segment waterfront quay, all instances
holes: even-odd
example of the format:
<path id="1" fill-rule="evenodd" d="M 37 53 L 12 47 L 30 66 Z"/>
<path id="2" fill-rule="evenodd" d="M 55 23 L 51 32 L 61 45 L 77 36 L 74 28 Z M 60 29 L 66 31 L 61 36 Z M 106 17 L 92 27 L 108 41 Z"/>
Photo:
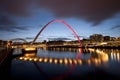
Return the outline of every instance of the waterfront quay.
<path id="1" fill-rule="evenodd" d="M 12 57 L 12 53 L 13 49 L 7 48 L 0 48 L 0 80 L 4 79 L 8 79 L 9 71 L 9 70 L 11 63 Z"/>
<path id="2" fill-rule="evenodd" d="M 15 48 L 22 48 L 31 47 L 29 46 L 33 47 L 46 49 L 59 48 L 120 48 L 120 41 L 116 42 L 115 41 L 101 42 L 94 42 L 86 41 L 88 42 L 84 41 L 80 43 L 77 41 L 68 41 L 70 42 L 66 41 L 51 41 L 49 42 L 39 42 L 35 43 L 32 45 L 29 43 L 16 44 L 12 44 L 12 46 L 10 47 Z"/>
<path id="3" fill-rule="evenodd" d="M 11 57 L 9 56 L 12 56 L 12 49 L 8 48 L 1 48 L 0 51 L 0 67 L 3 66 L 7 59 Z"/>

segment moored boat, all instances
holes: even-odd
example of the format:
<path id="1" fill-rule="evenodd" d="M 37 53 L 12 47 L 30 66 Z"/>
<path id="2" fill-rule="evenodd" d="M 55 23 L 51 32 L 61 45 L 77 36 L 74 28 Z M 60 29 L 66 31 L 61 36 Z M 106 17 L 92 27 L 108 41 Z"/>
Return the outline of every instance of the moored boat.
<path id="1" fill-rule="evenodd" d="M 37 53 L 37 48 L 33 47 L 27 47 L 23 49 L 22 50 L 23 53 L 29 52 L 33 52 Z"/>

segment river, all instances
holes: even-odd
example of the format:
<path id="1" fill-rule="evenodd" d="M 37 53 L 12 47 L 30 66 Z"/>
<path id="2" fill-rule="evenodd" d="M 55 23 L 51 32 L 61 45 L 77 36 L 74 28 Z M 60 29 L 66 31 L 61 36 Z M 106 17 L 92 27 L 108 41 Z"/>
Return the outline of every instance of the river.
<path id="1" fill-rule="evenodd" d="M 92 79 L 96 80 L 101 79 L 109 80 L 113 79 L 115 80 L 120 79 L 120 49 L 100 49 L 88 48 L 86 49 L 72 48 L 70 49 L 66 49 L 60 50 L 62 49 L 46 50 L 38 49 L 37 53 L 24 53 L 24 55 L 20 56 L 18 56 L 12 59 L 11 64 L 9 75 L 10 79 L 15 80 L 54 80 L 71 80 L 69 79 L 75 80 Z M 21 50 L 14 50 L 13 55 L 21 54 L 22 53 Z M 80 51 L 81 50 L 83 51 Z"/>

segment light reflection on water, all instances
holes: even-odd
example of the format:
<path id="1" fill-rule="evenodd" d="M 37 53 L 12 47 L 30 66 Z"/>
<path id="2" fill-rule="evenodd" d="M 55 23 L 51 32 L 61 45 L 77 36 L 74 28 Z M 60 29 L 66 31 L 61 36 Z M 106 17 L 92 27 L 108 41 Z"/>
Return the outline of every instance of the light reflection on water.
<path id="1" fill-rule="evenodd" d="M 87 48 L 89 49 L 85 49 L 84 48 L 83 53 L 75 52 L 71 52 L 67 51 L 63 52 L 59 51 L 51 51 L 38 49 L 38 53 L 37 54 L 33 53 L 25 53 L 24 56 L 18 58 L 21 60 L 36 61 L 41 62 L 58 63 L 69 64 L 73 63 L 78 64 L 82 64 L 84 61 L 84 64 L 92 65 L 90 64 L 100 65 L 104 63 L 108 64 L 106 63 L 113 61 L 120 62 L 120 50 L 118 49 L 99 49 Z"/>
<path id="2" fill-rule="evenodd" d="M 44 72 L 41 74 L 47 73 L 47 75 L 52 76 L 50 75 L 54 76 L 60 74 L 66 73 L 67 72 L 73 76 L 74 74 L 74 76 L 82 74 L 85 74 L 91 71 L 95 72 L 94 71 L 95 67 L 103 69 L 106 73 L 107 72 L 111 74 L 114 74 L 119 76 L 120 74 L 120 68 L 119 70 L 120 64 L 120 50 L 118 49 L 99 49 L 87 48 L 82 50 L 82 54 L 78 49 L 70 51 L 68 51 L 72 49 L 69 49 L 64 51 L 58 50 L 60 49 L 54 50 L 46 50 L 38 49 L 38 53 L 37 54 L 33 53 L 25 53 L 24 56 L 19 57 L 15 58 L 12 62 L 12 69 L 11 69 L 13 77 L 14 77 L 15 74 L 19 72 L 17 71 L 19 68 L 20 67 L 24 66 L 26 65 L 29 70 L 33 69 L 36 70 L 31 64 L 35 63 L 34 64 L 38 69 L 40 72 Z M 18 64 L 18 66 L 18 69 L 14 70 L 15 66 L 13 65 Z M 25 72 L 28 74 L 32 74 L 33 75 L 38 72 L 33 73 L 29 73 Z M 24 73 L 20 73 L 25 75 L 27 75 Z M 21 65 L 19 65 L 19 64 L 23 64 Z M 43 68 L 41 69 L 38 68 Z M 73 72 L 70 71 L 72 70 Z M 41 71 L 42 69 L 43 71 Z M 66 66 L 68 67 L 65 67 Z M 57 71 L 54 71 L 55 70 Z"/>

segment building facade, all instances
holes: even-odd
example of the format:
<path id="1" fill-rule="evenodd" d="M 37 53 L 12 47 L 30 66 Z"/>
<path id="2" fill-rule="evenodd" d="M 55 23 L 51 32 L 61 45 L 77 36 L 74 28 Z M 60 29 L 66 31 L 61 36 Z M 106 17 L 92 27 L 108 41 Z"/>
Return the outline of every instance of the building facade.
<path id="1" fill-rule="evenodd" d="M 99 34 L 94 34 L 90 36 L 90 41 L 93 42 L 102 42 L 104 39 L 103 35 Z"/>

